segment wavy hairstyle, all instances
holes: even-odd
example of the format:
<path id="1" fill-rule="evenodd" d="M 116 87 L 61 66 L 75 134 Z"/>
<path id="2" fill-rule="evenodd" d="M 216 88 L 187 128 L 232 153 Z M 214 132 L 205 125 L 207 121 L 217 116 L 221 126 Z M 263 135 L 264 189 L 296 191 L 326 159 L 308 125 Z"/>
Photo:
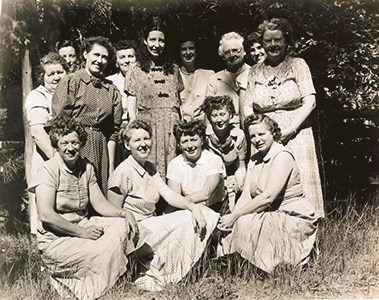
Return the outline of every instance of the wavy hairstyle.
<path id="1" fill-rule="evenodd" d="M 175 124 L 173 130 L 177 143 L 179 143 L 182 136 L 186 135 L 190 136 L 199 135 L 203 143 L 203 148 L 206 147 L 206 136 L 205 132 L 206 126 L 203 122 L 197 119 L 186 122 L 186 121 L 179 122 L 178 124 Z"/>
<path id="2" fill-rule="evenodd" d="M 95 37 L 90 37 L 83 40 L 81 47 L 81 55 L 85 54 L 83 53 L 85 52 L 89 53 L 93 48 L 95 44 L 102 46 L 107 49 L 108 53 L 108 62 L 114 59 L 114 49 L 112 44 L 108 38 L 101 36 L 93 36 Z"/>
<path id="3" fill-rule="evenodd" d="M 241 47 L 243 47 L 244 38 L 239 34 L 235 32 L 227 32 L 229 33 L 225 33 L 221 38 L 219 44 L 218 53 L 221 58 L 224 54 L 223 46 L 224 42 L 224 41 L 229 40 L 236 40 L 241 43 Z"/>
<path id="4" fill-rule="evenodd" d="M 248 130 L 251 125 L 262 124 L 264 124 L 268 130 L 270 130 L 273 135 L 274 142 L 275 141 L 279 141 L 281 136 L 281 130 L 277 122 L 268 116 L 264 114 L 254 114 L 247 116 L 244 122 L 245 133 L 247 137 L 249 134 Z"/>
<path id="5" fill-rule="evenodd" d="M 79 138 L 82 147 L 84 146 L 87 140 L 88 135 L 83 124 L 68 116 L 69 115 L 60 114 L 52 120 L 52 125 L 49 133 L 51 144 L 53 148 L 58 148 L 58 142 L 60 137 L 67 135 L 71 133 L 76 132 Z"/>
<path id="6" fill-rule="evenodd" d="M 280 30 L 283 34 L 286 44 L 290 46 L 293 45 L 293 29 L 291 25 L 286 18 L 273 18 L 268 21 L 269 20 L 266 20 L 261 24 L 258 26 L 258 30 L 260 33 L 260 43 L 263 43 L 263 35 L 265 31 L 270 30 Z"/>
<path id="7" fill-rule="evenodd" d="M 209 121 L 210 121 L 211 115 L 214 110 L 219 110 L 223 108 L 224 107 L 226 107 L 227 111 L 230 113 L 231 117 L 236 114 L 235 108 L 231 97 L 227 95 L 224 95 L 220 96 L 207 96 L 204 101 L 203 105 L 201 107 L 202 110 L 206 115 Z"/>
<path id="8" fill-rule="evenodd" d="M 127 144 L 130 140 L 131 136 L 131 130 L 134 129 L 142 129 L 148 132 L 151 138 L 152 134 L 152 129 L 150 125 L 146 122 L 142 120 L 136 119 L 129 123 L 124 127 L 120 129 L 119 134 L 119 138 L 120 138 L 122 142 L 126 142 Z"/>
<path id="9" fill-rule="evenodd" d="M 69 73 L 69 67 L 67 63 L 63 57 L 61 57 L 58 53 L 52 52 L 50 52 L 44 56 L 40 59 L 40 63 L 38 67 L 37 68 L 37 79 L 38 83 L 43 85 L 44 84 L 45 66 L 52 64 L 50 65 L 60 64 L 66 72 L 67 73 Z"/>

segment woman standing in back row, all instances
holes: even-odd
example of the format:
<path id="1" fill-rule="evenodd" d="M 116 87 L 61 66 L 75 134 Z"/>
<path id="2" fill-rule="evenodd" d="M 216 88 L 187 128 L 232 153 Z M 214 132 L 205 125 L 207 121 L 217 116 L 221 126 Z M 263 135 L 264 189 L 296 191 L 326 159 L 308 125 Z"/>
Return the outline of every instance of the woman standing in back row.
<path id="1" fill-rule="evenodd" d="M 176 144 L 172 129 L 174 125 L 180 118 L 179 110 L 180 106 L 179 93 L 183 90 L 183 86 L 178 67 L 173 63 L 171 58 L 167 55 L 165 47 L 166 43 L 166 37 L 161 24 L 160 20 L 155 18 L 152 25 L 145 33 L 141 50 L 141 59 L 138 65 L 131 68 L 126 75 L 125 82 L 125 92 L 130 96 L 136 96 L 137 114 L 138 118 L 147 122 L 152 128 L 153 146 L 151 150 L 150 158 L 157 168 L 162 177 L 165 177 L 168 163 L 176 156 Z"/>

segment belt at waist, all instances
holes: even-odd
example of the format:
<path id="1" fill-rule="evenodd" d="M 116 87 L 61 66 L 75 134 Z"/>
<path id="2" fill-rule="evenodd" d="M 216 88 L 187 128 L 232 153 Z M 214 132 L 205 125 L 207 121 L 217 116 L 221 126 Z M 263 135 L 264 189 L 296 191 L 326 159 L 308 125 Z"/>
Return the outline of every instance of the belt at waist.
<path id="1" fill-rule="evenodd" d="M 85 128 L 89 130 L 96 131 L 101 131 L 101 129 L 99 127 L 95 126 L 89 126 L 85 125 Z"/>

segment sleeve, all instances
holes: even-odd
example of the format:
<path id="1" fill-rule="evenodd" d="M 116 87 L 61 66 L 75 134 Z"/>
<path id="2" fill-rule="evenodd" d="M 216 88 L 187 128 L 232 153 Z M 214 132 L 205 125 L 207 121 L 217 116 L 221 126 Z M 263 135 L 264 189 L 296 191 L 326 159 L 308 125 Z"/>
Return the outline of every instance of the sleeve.
<path id="1" fill-rule="evenodd" d="M 59 171 L 58 168 L 52 168 L 49 166 L 45 164 L 39 168 L 36 175 L 33 179 L 29 189 L 30 192 L 35 193 L 35 191 L 36 187 L 43 184 L 43 185 L 47 186 L 52 189 L 57 190 L 58 190 Z"/>
<path id="2" fill-rule="evenodd" d="M 248 106 L 253 107 L 253 97 L 255 85 L 254 79 L 255 79 L 255 65 L 249 70 L 246 83 L 246 90 L 244 102 L 244 106 Z"/>
<path id="3" fill-rule="evenodd" d="M 180 94 L 180 93 L 184 91 L 185 88 L 183 80 L 178 68 L 178 67 L 176 68 L 177 78 L 178 94 L 179 96 Z"/>
<path id="4" fill-rule="evenodd" d="M 226 177 L 226 172 L 224 164 L 221 158 L 215 154 L 212 153 L 212 155 L 208 161 L 206 177 L 207 176 L 218 174 L 222 174 L 223 177 Z"/>
<path id="5" fill-rule="evenodd" d="M 88 180 L 88 185 L 89 187 L 97 183 L 97 180 L 96 175 L 94 170 L 94 166 L 88 161 L 86 167 L 87 176 Z"/>
<path id="6" fill-rule="evenodd" d="M 131 183 L 132 185 L 131 175 L 126 167 L 122 164 L 121 163 L 111 175 L 108 182 L 108 189 L 112 189 L 115 188 L 119 189 L 119 190 L 124 197 L 128 197 L 127 196 L 130 192 L 132 188 Z"/>
<path id="7" fill-rule="evenodd" d="M 312 79 L 311 73 L 309 68 L 307 64 L 304 59 L 298 58 L 295 60 L 296 64 L 294 69 L 296 81 L 302 98 L 309 95 L 316 94 Z"/>
<path id="8" fill-rule="evenodd" d="M 244 135 L 242 131 L 241 134 L 239 136 L 237 145 L 237 149 L 239 160 L 245 160 L 247 152 L 247 144 L 245 135 Z"/>
<path id="9" fill-rule="evenodd" d="M 243 72 L 236 78 L 236 82 L 240 89 L 246 90 L 247 86 L 248 78 L 249 74 L 249 70 L 247 70 Z"/>
<path id="10" fill-rule="evenodd" d="M 46 97 L 41 93 L 35 90 L 32 90 L 28 95 L 25 101 L 25 105 L 26 115 L 29 125 L 30 126 L 38 124 L 40 124 L 44 125 L 49 120 L 50 110 Z"/>
<path id="11" fill-rule="evenodd" d="M 121 94 L 117 88 L 115 87 L 117 86 L 112 85 L 112 87 L 113 97 L 112 95 L 114 106 L 114 111 L 113 109 L 114 114 L 113 116 L 114 122 L 113 120 L 114 125 L 113 132 L 108 140 L 117 142 L 118 136 L 118 132 L 119 132 L 122 121 L 123 108 L 122 107 L 122 98 Z"/>
<path id="12" fill-rule="evenodd" d="M 129 96 L 136 96 L 138 93 L 138 67 L 136 66 L 134 67 L 129 68 L 125 75 L 125 77 L 124 92 Z"/>
<path id="13" fill-rule="evenodd" d="M 182 174 L 180 173 L 181 167 L 179 162 L 177 159 L 173 159 L 168 165 L 166 177 L 168 179 L 178 183 L 181 183 Z"/>
<path id="14" fill-rule="evenodd" d="M 207 86 L 206 91 L 206 96 L 214 96 L 216 93 L 216 89 L 215 84 L 216 86 L 215 77 L 216 75 L 216 74 L 209 77 Z"/>
<path id="15" fill-rule="evenodd" d="M 74 105 L 72 97 L 75 95 L 75 86 L 72 86 L 71 78 L 70 74 L 64 77 L 59 83 L 55 92 L 52 99 L 52 116 L 55 117 L 60 114 L 63 113 L 71 116 L 73 111 Z"/>

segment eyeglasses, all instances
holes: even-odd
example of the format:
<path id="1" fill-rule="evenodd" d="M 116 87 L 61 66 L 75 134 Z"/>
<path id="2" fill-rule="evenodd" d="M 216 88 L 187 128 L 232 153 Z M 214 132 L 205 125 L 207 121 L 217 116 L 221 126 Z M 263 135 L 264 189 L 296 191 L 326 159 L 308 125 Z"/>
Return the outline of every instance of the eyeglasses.
<path id="1" fill-rule="evenodd" d="M 241 53 L 243 49 L 242 47 L 238 49 L 232 49 L 225 51 L 224 52 L 224 56 L 227 56 L 228 57 L 233 55 L 237 55 Z"/>

